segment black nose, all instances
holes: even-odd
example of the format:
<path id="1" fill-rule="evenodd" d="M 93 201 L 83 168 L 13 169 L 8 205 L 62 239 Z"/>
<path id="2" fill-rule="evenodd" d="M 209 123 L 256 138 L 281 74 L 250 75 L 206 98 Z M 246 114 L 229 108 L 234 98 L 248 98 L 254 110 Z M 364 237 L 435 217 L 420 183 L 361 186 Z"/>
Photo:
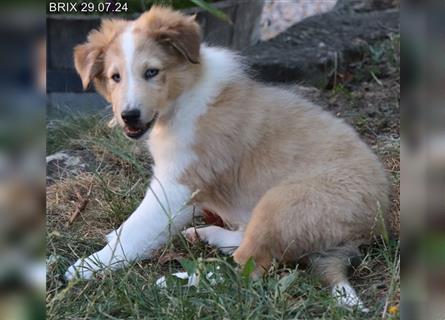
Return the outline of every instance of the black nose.
<path id="1" fill-rule="evenodd" d="M 129 109 L 131 110 L 126 110 L 121 113 L 121 116 L 123 120 L 126 124 L 133 124 L 137 123 L 140 117 L 140 110 L 136 109 Z"/>

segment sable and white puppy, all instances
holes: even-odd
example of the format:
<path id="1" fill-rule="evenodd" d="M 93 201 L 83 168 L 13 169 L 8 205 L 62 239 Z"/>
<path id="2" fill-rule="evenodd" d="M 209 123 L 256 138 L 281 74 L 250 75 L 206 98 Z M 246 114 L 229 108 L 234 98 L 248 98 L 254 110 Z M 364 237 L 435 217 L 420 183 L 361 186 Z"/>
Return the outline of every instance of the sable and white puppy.
<path id="1" fill-rule="evenodd" d="M 193 18 L 163 7 L 154 7 L 134 21 L 104 20 L 100 29 L 90 32 L 87 42 L 74 48 L 75 65 L 85 87 L 93 81 L 96 88 L 113 106 L 114 118 L 129 138 L 146 140 L 154 161 L 154 177 L 142 203 L 120 228 L 108 236 L 108 244 L 101 250 L 75 263 L 66 273 L 68 280 L 77 275 L 86 279 L 102 268 L 121 268 L 131 261 L 148 258 L 174 234 L 180 231 L 192 220 L 191 204 L 218 213 L 229 227 L 225 229 L 214 226 L 198 229 L 187 229 L 184 234 L 191 240 L 198 238 L 228 253 L 233 253 L 235 261 L 242 265 L 252 256 L 258 266 L 255 274 L 259 275 L 269 268 L 273 259 L 294 262 L 306 258 L 344 306 L 362 305 L 346 278 L 346 268 L 350 257 L 357 254 L 357 246 L 370 240 L 373 234 L 377 215 L 385 212 L 387 205 L 387 181 L 379 160 L 360 139 L 350 126 L 290 91 L 258 83 L 247 77 L 237 56 L 228 50 L 200 45 L 200 28 Z"/>

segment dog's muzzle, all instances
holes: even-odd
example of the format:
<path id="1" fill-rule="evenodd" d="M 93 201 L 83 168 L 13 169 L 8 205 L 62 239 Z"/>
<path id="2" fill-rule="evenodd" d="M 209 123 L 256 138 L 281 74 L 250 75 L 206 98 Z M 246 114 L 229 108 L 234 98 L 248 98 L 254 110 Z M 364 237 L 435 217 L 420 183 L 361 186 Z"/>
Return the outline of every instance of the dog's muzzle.
<path id="1" fill-rule="evenodd" d="M 125 133 L 129 138 L 134 139 L 138 139 L 143 136 L 146 132 L 152 128 L 158 117 L 158 113 L 156 113 L 152 119 L 152 120 L 145 124 L 139 122 L 135 124 L 129 124 L 125 125 L 124 130 Z"/>

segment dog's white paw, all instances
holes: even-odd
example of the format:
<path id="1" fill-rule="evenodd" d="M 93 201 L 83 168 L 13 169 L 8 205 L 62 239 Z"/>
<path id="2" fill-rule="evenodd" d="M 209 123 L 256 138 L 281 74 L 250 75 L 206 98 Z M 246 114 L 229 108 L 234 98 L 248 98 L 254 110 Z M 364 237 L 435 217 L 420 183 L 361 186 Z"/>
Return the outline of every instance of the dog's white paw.
<path id="1" fill-rule="evenodd" d="M 94 272 L 98 270 L 97 266 L 96 269 L 93 264 L 86 259 L 79 259 L 72 265 L 71 265 L 65 273 L 65 279 L 69 281 L 70 281 L 74 279 L 81 279 L 88 280 L 92 278 L 94 274 Z"/>
<path id="2" fill-rule="evenodd" d="M 197 228 L 191 227 L 182 232 L 184 236 L 189 242 L 194 243 L 203 242 L 208 244 L 217 248 L 224 254 L 229 255 L 233 253 L 240 244 L 243 236 L 243 233 L 239 231 L 233 231 L 229 230 L 216 226 L 206 226 L 208 227 Z"/>
<path id="3" fill-rule="evenodd" d="M 181 232 L 188 242 L 195 244 L 203 240 L 205 241 L 205 239 L 201 239 L 201 238 L 196 228 L 195 227 L 191 227 Z"/>
<path id="4" fill-rule="evenodd" d="M 349 309 L 354 309 L 356 308 L 362 312 L 366 313 L 369 312 L 369 309 L 365 307 L 362 301 L 357 295 L 355 291 L 352 287 L 348 282 L 341 282 L 337 284 L 332 288 L 332 295 L 337 302 L 339 306 Z"/>
<path id="5" fill-rule="evenodd" d="M 99 251 L 91 255 L 86 258 L 82 258 L 76 261 L 65 273 L 65 277 L 68 281 L 74 278 L 87 279 L 91 279 L 95 273 L 110 270 L 115 270 L 126 266 L 131 261 L 138 259 L 137 251 L 127 250 L 125 253 L 124 249 L 129 246 L 119 242 L 116 239 L 120 236 L 116 233 L 113 234 L 117 235 Z"/>

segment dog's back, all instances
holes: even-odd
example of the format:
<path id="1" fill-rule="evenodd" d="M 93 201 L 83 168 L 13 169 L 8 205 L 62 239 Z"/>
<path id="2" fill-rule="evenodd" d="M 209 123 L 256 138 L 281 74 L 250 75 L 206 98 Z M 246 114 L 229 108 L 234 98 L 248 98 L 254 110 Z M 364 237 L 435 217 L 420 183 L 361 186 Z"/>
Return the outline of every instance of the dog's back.
<path id="1" fill-rule="evenodd" d="M 368 238 L 380 207 L 384 215 L 387 204 L 387 181 L 382 167 L 377 158 L 361 140 L 350 126 L 291 91 L 255 82 L 242 75 L 242 68 L 237 68 L 240 75 L 224 87 L 207 112 L 197 123 L 194 149 L 199 159 L 183 173 L 182 180 L 194 190 L 203 190 L 199 200 L 207 207 L 222 215 L 223 219 L 232 224 L 247 223 L 253 210 L 262 196 L 273 187 L 282 184 L 312 184 L 318 191 L 327 193 L 326 198 L 335 195 L 350 202 L 338 204 L 339 208 L 335 208 L 335 202 L 330 201 L 330 210 L 323 210 L 321 218 L 324 223 L 331 218 L 335 220 L 334 213 L 338 210 L 342 220 L 347 219 L 348 238 Z M 322 234 L 329 234 L 336 226 L 328 223 L 325 231 L 322 224 L 317 226 Z M 232 216 L 240 212 L 245 212 L 247 216 Z M 341 238 L 339 226 L 336 238 Z M 297 219 L 294 223 L 301 224 L 301 220 Z"/>

